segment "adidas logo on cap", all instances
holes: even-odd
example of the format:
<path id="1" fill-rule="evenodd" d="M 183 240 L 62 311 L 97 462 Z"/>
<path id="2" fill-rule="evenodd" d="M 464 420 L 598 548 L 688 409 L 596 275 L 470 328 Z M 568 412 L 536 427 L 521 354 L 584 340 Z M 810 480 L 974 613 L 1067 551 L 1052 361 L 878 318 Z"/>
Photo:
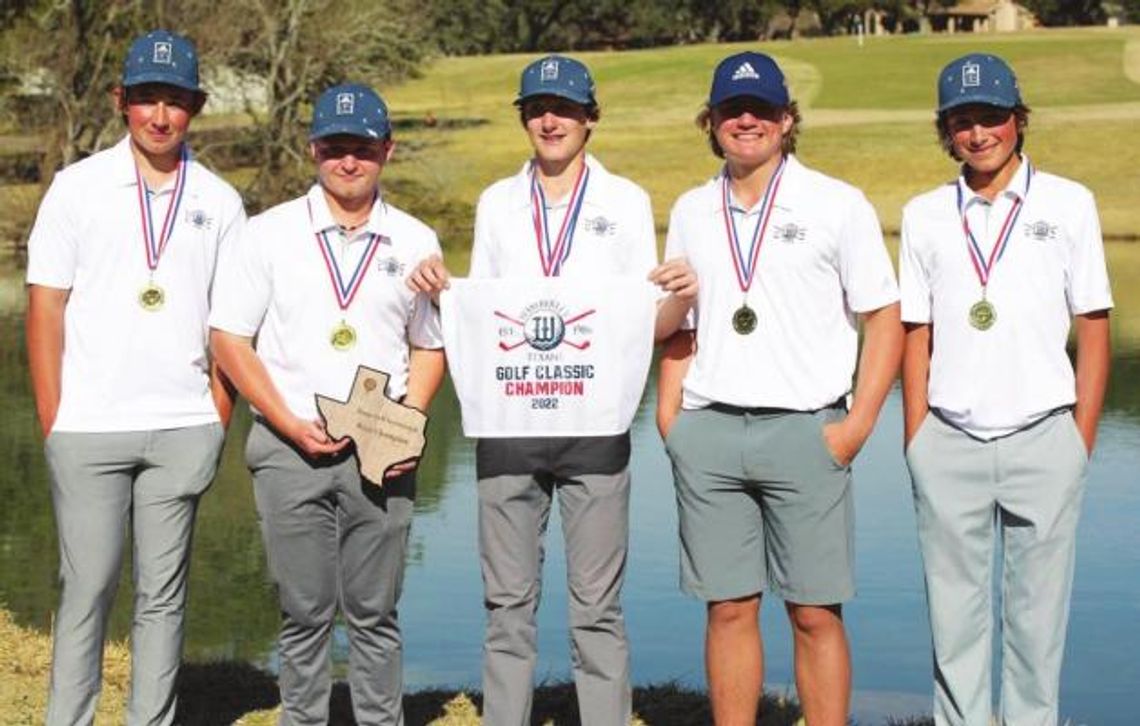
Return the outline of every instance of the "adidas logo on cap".
<path id="1" fill-rule="evenodd" d="M 736 69 L 731 78 L 732 81 L 738 81 L 742 79 L 754 79 L 758 80 L 760 78 L 759 74 L 755 71 L 750 62 L 745 61 Z"/>

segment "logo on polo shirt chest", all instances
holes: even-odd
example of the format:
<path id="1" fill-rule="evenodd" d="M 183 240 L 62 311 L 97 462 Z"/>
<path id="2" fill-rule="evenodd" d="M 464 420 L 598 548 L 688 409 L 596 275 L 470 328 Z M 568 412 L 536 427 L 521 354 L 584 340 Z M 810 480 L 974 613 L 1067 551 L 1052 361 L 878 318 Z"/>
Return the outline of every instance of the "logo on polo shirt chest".
<path id="1" fill-rule="evenodd" d="M 402 276 L 405 269 L 405 263 L 401 261 L 395 256 L 391 256 L 384 258 L 380 258 L 377 263 L 377 270 L 391 277 Z"/>
<path id="2" fill-rule="evenodd" d="M 773 226 L 772 238 L 789 244 L 806 240 L 807 228 L 792 221 L 785 224 Z"/>
<path id="3" fill-rule="evenodd" d="M 1047 241 L 1056 239 L 1057 235 L 1057 225 L 1052 224 L 1045 220 L 1040 220 L 1024 224 L 1024 232 L 1026 236 L 1039 241 Z"/>
<path id="4" fill-rule="evenodd" d="M 583 228 L 587 231 L 599 237 L 604 237 L 613 236 L 617 230 L 617 222 L 608 219 L 602 215 L 592 218 L 583 219 Z"/>
<path id="5" fill-rule="evenodd" d="M 213 225 L 213 220 L 204 210 L 198 209 L 191 209 L 186 211 L 185 218 L 186 222 L 196 229 L 203 230 L 211 229 Z"/>

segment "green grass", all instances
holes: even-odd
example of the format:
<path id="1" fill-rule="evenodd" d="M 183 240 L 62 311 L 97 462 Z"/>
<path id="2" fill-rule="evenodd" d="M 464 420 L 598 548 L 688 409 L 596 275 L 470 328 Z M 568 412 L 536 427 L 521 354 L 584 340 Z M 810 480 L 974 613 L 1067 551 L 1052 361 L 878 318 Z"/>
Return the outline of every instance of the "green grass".
<path id="1" fill-rule="evenodd" d="M 182 664 L 179 680 L 178 724 L 199 725 L 272 726 L 279 721 L 278 688 L 273 676 L 246 663 L 230 661 Z M 0 712 L 3 724 L 30 724 L 42 722 L 47 697 L 51 652 L 50 635 L 17 625 L 0 602 Z M 712 722 L 707 694 L 671 682 L 633 688 L 632 703 L 635 715 L 629 726 L 685 726 Z M 481 694 L 434 689 L 404 694 L 404 718 L 409 725 L 448 726 L 478 726 L 481 722 L 477 709 L 482 703 Z M 104 651 L 102 696 L 98 704 L 96 724 L 124 723 L 130 673 L 130 653 L 126 643 L 109 643 Z M 545 724 L 578 724 L 578 703 L 574 685 L 567 683 L 541 683 L 534 691 L 533 721 Z M 761 705 L 760 726 L 791 726 L 802 723 L 798 703 L 785 694 L 765 693 Z M 333 686 L 330 701 L 329 723 L 335 726 L 354 724 L 348 686 L 340 681 Z"/>
<path id="2" fill-rule="evenodd" d="M 994 53 L 1008 60 L 1017 71 L 1023 92 L 1033 105 L 1071 105 L 1140 99 L 1140 87 L 1127 80 L 1122 63 L 1124 46 L 1128 39 L 1140 39 L 1140 33 L 1134 29 L 1114 31 L 1095 29 L 1037 31 L 1011 35 L 991 34 L 976 35 L 898 36 L 869 38 L 861 50 L 851 38 L 834 38 L 772 46 L 775 53 L 813 64 L 824 80 L 813 105 L 823 108 L 928 108 L 934 106 L 936 74 L 946 62 L 968 52 L 981 51 Z"/>
<path id="3" fill-rule="evenodd" d="M 778 57 L 804 110 L 804 127 L 798 155 L 808 164 L 855 184 L 867 193 L 888 232 L 898 228 L 901 207 L 909 197 L 956 175 L 955 165 L 938 150 L 931 124 L 936 71 L 947 59 L 972 50 L 989 50 L 1009 58 L 1017 68 L 1028 103 L 1034 108 L 1026 149 L 1039 167 L 1081 180 L 1096 193 L 1106 236 L 1119 238 L 1140 236 L 1140 205 L 1135 202 L 1140 175 L 1140 84 L 1129 79 L 1127 65 L 1140 59 L 1140 28 L 1096 28 L 999 35 L 910 36 L 869 38 L 862 49 L 850 37 L 728 45 L 700 45 L 634 51 L 581 53 L 596 77 L 603 118 L 589 148 L 609 169 L 634 179 L 650 192 L 662 241 L 670 207 L 679 194 L 715 173 L 719 166 L 692 122 L 707 92 L 711 70 L 721 57 L 744 48 L 759 48 Z M 479 192 L 493 180 L 514 173 L 531 153 L 513 106 L 519 70 L 535 55 L 497 55 L 484 57 L 442 58 L 425 68 L 423 77 L 397 87 L 382 89 L 397 119 L 420 119 L 430 111 L 441 121 L 440 127 L 398 130 L 397 156 L 383 179 L 399 201 L 427 200 L 427 204 L 411 204 L 439 228 L 455 270 L 465 270 L 470 238 L 468 217 Z M 28 212 L 26 196 L 0 189 L 0 220 L 17 220 Z M 214 126 L 234 119 L 205 116 L 199 124 Z M 1131 78 L 1140 78 L 1140 69 L 1131 68 Z M 229 175 L 248 178 L 247 169 Z"/>
<path id="4" fill-rule="evenodd" d="M 998 53 L 1015 65 L 1025 95 L 1036 105 L 1069 105 L 1140 100 L 1140 87 L 1128 80 L 1124 70 L 1124 45 L 1130 40 L 1140 43 L 1140 28 L 1108 29 L 1043 30 L 1009 35 L 918 35 L 869 38 L 862 49 L 849 37 L 743 44 L 701 45 L 619 52 L 595 52 L 575 54 L 590 66 L 598 85 L 598 97 L 604 108 L 619 114 L 627 110 L 658 125 L 682 111 L 690 115 L 706 93 L 714 64 L 728 53 L 757 48 L 776 57 L 787 74 L 792 94 L 807 106 L 844 109 L 883 108 L 893 109 L 926 108 L 933 106 L 935 75 L 942 65 L 958 55 L 977 50 Z M 428 69 L 424 77 L 387 92 L 395 110 L 509 114 L 520 70 L 534 55 L 499 55 L 442 59 Z"/>
<path id="5" fill-rule="evenodd" d="M 948 59 L 972 50 L 987 50 L 1008 57 L 1018 71 L 1027 100 L 1033 108 L 1026 149 L 1037 166 L 1081 181 L 1096 193 L 1104 232 L 1112 238 L 1140 236 L 1140 85 L 1129 80 L 1125 70 L 1125 44 L 1140 45 L 1140 28 L 1043 31 L 1004 36 L 918 36 L 870 39 L 860 50 L 850 37 L 762 44 L 760 48 L 778 57 L 805 112 L 798 154 L 805 163 L 857 185 L 870 197 L 887 231 L 898 229 L 902 205 L 913 195 L 955 176 L 957 167 L 940 150 L 931 124 L 936 72 Z M 670 207 L 679 194 L 713 174 L 720 167 L 692 122 L 706 93 L 711 70 L 719 59 L 750 44 L 579 54 L 596 75 L 603 118 L 589 148 L 609 169 L 630 177 L 650 191 L 662 244 Z M 519 71 L 533 56 L 503 55 L 443 59 L 428 68 L 423 78 L 383 92 L 396 114 L 413 119 L 430 111 L 442 120 L 476 120 L 483 123 L 456 130 L 418 128 L 398 136 L 418 149 L 386 171 L 386 183 L 395 190 L 411 181 L 439 198 L 472 203 L 488 182 L 515 172 L 531 152 L 512 105 Z M 1108 256 L 1117 302 L 1113 328 L 1119 342 L 1140 348 L 1140 289 L 1130 281 L 1140 279 L 1140 244 L 1109 244 Z M 466 271 L 470 232 L 461 228 L 458 237 L 447 238 L 449 263 L 458 272 Z"/>
<path id="6" fill-rule="evenodd" d="M 885 229 L 897 229 L 902 205 L 911 196 L 957 174 L 955 166 L 938 148 L 931 125 L 936 72 L 946 60 L 971 50 L 984 49 L 1002 54 L 1014 62 L 1033 113 L 1026 149 L 1039 166 L 1080 180 L 1096 192 L 1106 235 L 1140 235 L 1140 206 L 1134 202 L 1140 181 L 1140 85 L 1129 80 L 1125 70 L 1126 43 L 1140 44 L 1140 30 L 1131 29 L 1042 31 L 1006 36 L 922 36 L 871 38 L 861 50 L 850 37 L 770 43 L 758 46 L 779 59 L 805 112 L 799 155 L 807 163 L 861 187 L 876 206 Z M 757 43 L 579 54 L 596 75 L 603 119 L 589 147 L 607 167 L 642 184 L 652 196 L 658 229 L 663 234 L 671 204 L 682 191 L 703 181 L 720 167 L 692 122 L 706 95 L 712 67 L 724 55 Z M 512 105 L 519 71 L 533 56 L 502 55 L 442 59 L 427 68 L 423 78 L 383 91 L 395 114 L 415 118 L 430 111 L 442 120 L 475 120 L 483 123 L 458 130 L 419 129 L 401 133 L 400 138 L 425 148 L 389 170 L 387 183 L 396 189 L 401 181 L 415 181 L 440 197 L 473 202 L 482 188 L 495 179 L 515 172 L 530 152 Z M 454 258 L 464 262 L 469 239 L 450 240 Z"/>

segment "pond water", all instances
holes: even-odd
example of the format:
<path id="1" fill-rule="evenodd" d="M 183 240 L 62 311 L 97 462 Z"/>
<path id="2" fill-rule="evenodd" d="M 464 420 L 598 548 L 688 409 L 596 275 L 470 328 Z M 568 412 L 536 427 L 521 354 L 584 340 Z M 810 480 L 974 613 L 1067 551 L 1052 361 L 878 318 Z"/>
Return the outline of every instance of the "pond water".
<path id="1" fill-rule="evenodd" d="M 1062 713 L 1073 724 L 1134 724 L 1135 695 L 1140 669 L 1140 539 L 1136 524 L 1140 507 L 1140 349 L 1114 358 L 1111 388 L 1084 503 L 1071 622 L 1062 681 Z M 931 692 L 929 638 L 909 483 L 901 453 L 901 400 L 896 389 L 890 396 L 875 432 L 855 465 L 858 595 L 845 609 L 855 666 L 855 715 L 862 724 L 883 722 L 886 717 L 928 712 Z M 448 386 L 433 406 L 428 449 L 422 467 L 401 617 L 405 635 L 406 681 L 410 689 L 444 686 L 478 687 L 483 616 L 477 555 L 473 445 L 461 436 L 454 394 Z M 195 537 L 188 619 L 187 657 L 192 660 L 239 659 L 273 669 L 278 614 L 266 573 L 248 476 L 240 458 L 249 415 L 240 415 L 230 433 L 220 475 L 203 502 Z M 703 604 L 679 594 L 675 499 L 667 460 L 653 425 L 654 394 L 648 389 L 634 424 L 630 554 L 624 603 L 631 640 L 634 678 L 640 684 L 674 681 L 703 688 Z M 27 378 L 22 325 L 22 283 L 11 265 L 0 276 L 0 407 L 7 413 L 0 425 L 0 602 L 23 624 L 48 630 L 57 595 L 55 534 L 45 467 Z M 556 507 L 549 531 L 540 632 L 539 678 L 552 681 L 570 678 L 561 533 Z M 768 688 L 789 690 L 793 679 L 789 633 L 782 607 L 767 601 L 763 611 Z M 130 614 L 129 571 L 126 567 L 111 626 L 115 638 L 126 637 Z M 336 658 L 347 659 L 347 645 L 338 633 Z"/>

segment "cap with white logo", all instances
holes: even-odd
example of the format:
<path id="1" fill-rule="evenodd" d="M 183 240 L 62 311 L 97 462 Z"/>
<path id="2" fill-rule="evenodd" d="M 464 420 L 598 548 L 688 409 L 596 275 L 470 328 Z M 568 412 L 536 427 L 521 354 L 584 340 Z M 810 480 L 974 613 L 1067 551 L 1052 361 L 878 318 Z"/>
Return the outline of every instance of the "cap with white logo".
<path id="1" fill-rule="evenodd" d="M 160 83 L 200 92 L 198 60 L 194 45 L 189 39 L 166 30 L 152 31 L 134 40 L 124 61 L 121 85 L 127 87 L 148 83 Z"/>
<path id="2" fill-rule="evenodd" d="M 386 104 L 374 90 L 362 84 L 349 83 L 334 86 L 322 92 L 315 103 L 309 138 L 310 140 L 340 134 L 378 140 L 386 138 L 391 134 L 391 125 Z"/>
<path id="3" fill-rule="evenodd" d="M 974 53 L 959 58 L 946 65 L 940 73 L 938 83 L 938 113 L 943 112 L 955 107 L 968 104 L 984 104 L 1010 109 L 1022 103 L 1016 78 L 1012 70 L 1004 60 L 991 54 Z"/>
<path id="4" fill-rule="evenodd" d="M 752 52 L 743 52 L 728 57 L 721 61 L 715 69 L 708 102 L 711 107 L 729 99 L 742 96 L 754 98 L 776 106 L 786 106 L 791 102 L 783 73 L 772 58 L 763 54 Z"/>
<path id="5" fill-rule="evenodd" d="M 514 104 L 520 105 L 529 98 L 542 95 L 550 95 L 568 99 L 584 106 L 596 106 L 595 91 L 595 84 L 586 66 L 573 58 L 557 55 L 549 55 L 530 63 L 521 73 L 519 93 Z"/>

